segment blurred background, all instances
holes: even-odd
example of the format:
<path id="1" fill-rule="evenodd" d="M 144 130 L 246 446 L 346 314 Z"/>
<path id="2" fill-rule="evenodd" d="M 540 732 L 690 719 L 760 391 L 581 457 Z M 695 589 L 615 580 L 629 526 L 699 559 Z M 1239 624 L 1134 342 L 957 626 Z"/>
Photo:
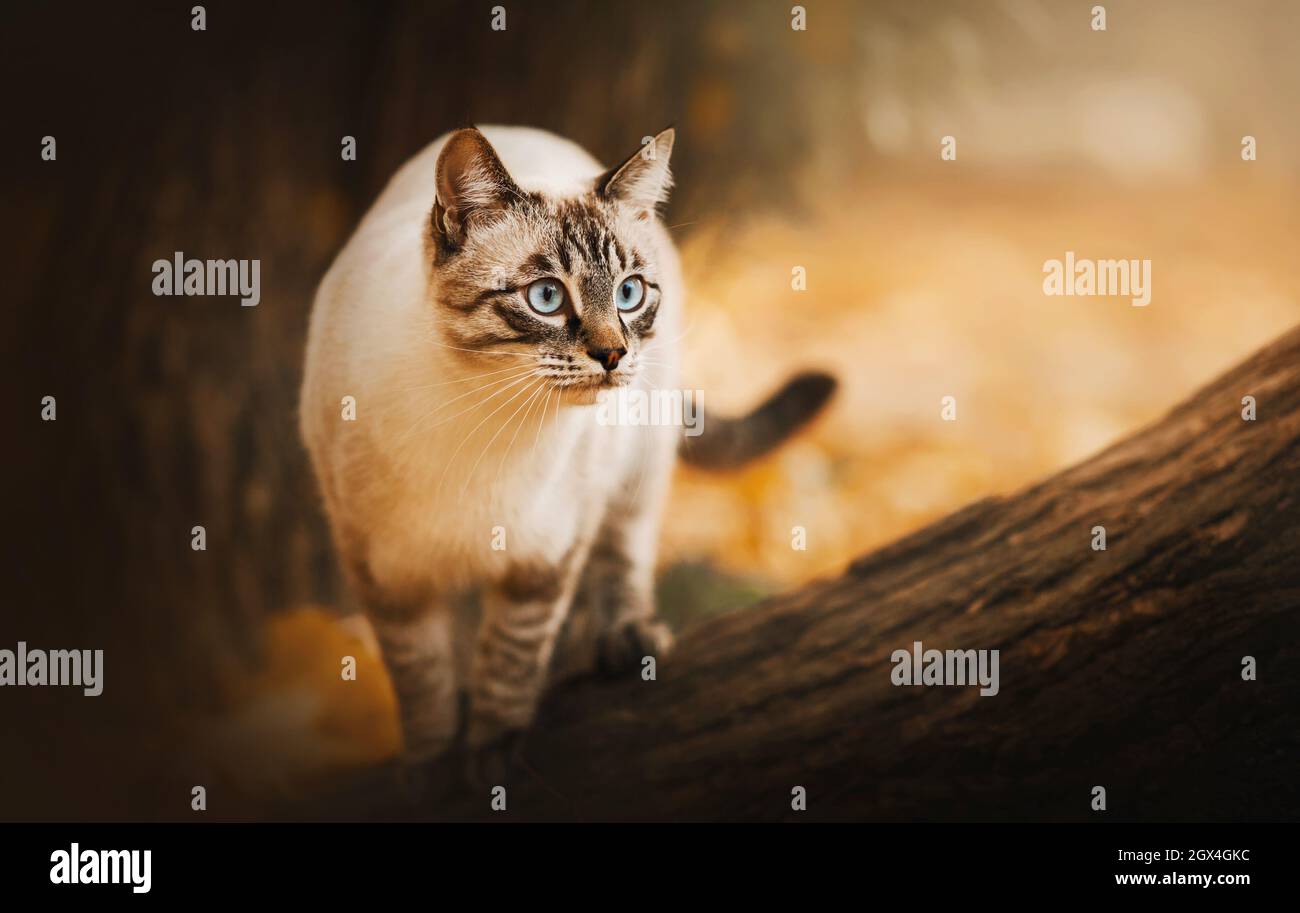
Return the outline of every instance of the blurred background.
<path id="1" fill-rule="evenodd" d="M 676 190 L 666 218 L 681 246 L 692 292 L 684 339 L 686 378 L 715 410 L 746 410 L 797 367 L 829 368 L 843 380 L 840 396 L 815 428 L 772 458 L 732 477 L 678 473 L 662 541 L 660 606 L 678 629 L 802 583 L 984 495 L 1009 492 L 1085 456 L 1144 423 L 1299 320 L 1300 7 L 1286 0 L 1105 2 L 1107 30 L 1093 31 L 1091 3 L 1041 0 L 809 3 L 799 32 L 786 2 L 509 2 L 505 32 L 491 30 L 493 3 L 206 3 L 207 31 L 193 32 L 190 2 L 6 7 L 4 176 L 10 511 L 7 606 L 0 615 L 0 644 L 107 650 L 105 695 L 92 701 L 55 688 L 0 691 L 0 819 L 187 817 L 191 785 L 207 785 L 214 817 L 250 817 L 397 748 L 391 696 L 365 625 L 340 585 L 294 416 L 306 321 L 315 283 L 390 174 L 437 135 L 465 123 L 526 123 L 567 135 L 612 164 L 668 123 L 677 125 Z M 252 309 L 223 298 L 153 298 L 150 263 L 172 255 L 262 260 L 262 304 Z M 1152 304 L 1134 309 L 1126 298 L 1048 298 L 1041 292 L 1044 260 L 1076 256 L 1152 260 Z M 339 656 L 361 660 L 360 680 L 340 686 Z M 58 397 L 58 422 L 38 421 L 44 395 Z M 190 550 L 193 525 L 207 527 L 207 552 Z M 957 398 L 958 421 L 940 421 L 940 400 Z M 340 160 L 341 137 L 356 137 L 357 161 Z M 45 135 L 57 138 L 57 161 L 40 160 Z M 790 548 L 792 526 L 807 529 L 807 550 Z M 1242 161 L 1245 135 L 1257 138 L 1258 160 Z M 956 160 L 940 159 L 942 137 L 956 139 Z"/>

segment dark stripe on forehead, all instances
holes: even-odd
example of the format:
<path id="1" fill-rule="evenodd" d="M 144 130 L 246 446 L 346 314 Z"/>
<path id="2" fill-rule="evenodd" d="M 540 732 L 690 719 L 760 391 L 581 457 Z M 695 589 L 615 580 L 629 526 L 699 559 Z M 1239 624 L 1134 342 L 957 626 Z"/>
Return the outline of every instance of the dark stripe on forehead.
<path id="1" fill-rule="evenodd" d="M 567 261 L 566 270 L 573 271 L 573 259 L 581 256 L 581 246 L 573 230 L 572 223 L 566 219 L 559 223 L 559 230 L 558 247 L 563 253 L 564 260 Z"/>
<path id="2" fill-rule="evenodd" d="M 608 249 L 612 234 L 602 211 L 590 206 L 571 201 L 565 204 L 556 214 L 561 227 L 562 242 L 570 247 L 572 253 L 576 253 L 592 264 L 607 263 L 609 259 Z"/>
<path id="3" fill-rule="evenodd" d="M 552 202 L 546 216 L 552 225 L 548 248 L 532 256 L 522 267 L 535 272 L 568 277 L 586 285 L 596 279 L 588 271 L 607 274 L 616 280 L 623 274 L 643 272 L 650 265 L 645 256 L 624 238 L 620 237 L 612 219 L 613 214 L 605 207 L 584 199 L 568 199 Z M 604 289 L 589 289 L 583 297 L 586 304 L 597 303 L 607 296 Z"/>
<path id="4" fill-rule="evenodd" d="M 590 223 L 579 216 L 569 216 L 563 223 L 564 238 L 571 251 L 585 260 L 591 261 L 590 251 L 593 240 L 591 236 L 592 232 Z"/>
<path id="5" fill-rule="evenodd" d="M 588 251 L 589 262 L 593 264 L 608 264 L 608 232 L 603 224 L 592 220 L 590 229 L 587 235 L 589 244 Z"/>

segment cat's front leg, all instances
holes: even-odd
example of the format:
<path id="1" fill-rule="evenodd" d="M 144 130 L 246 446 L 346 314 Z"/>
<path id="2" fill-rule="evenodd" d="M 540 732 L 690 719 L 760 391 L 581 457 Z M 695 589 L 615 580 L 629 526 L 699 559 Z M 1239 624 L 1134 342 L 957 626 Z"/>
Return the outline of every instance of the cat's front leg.
<path id="1" fill-rule="evenodd" d="M 458 697 L 452 641 L 452 614 L 442 607 L 427 607 L 411 615 L 372 614 L 370 619 L 396 696 L 403 745 L 398 765 L 399 784 L 413 801 L 423 796 L 431 763 L 452 749 L 458 731 Z"/>
<path id="2" fill-rule="evenodd" d="M 572 599 L 573 575 L 567 566 L 557 567 L 541 564 L 513 566 L 500 584 L 484 594 L 482 618 L 473 659 L 467 740 L 470 778 L 479 786 L 501 785 L 523 732 L 531 725 L 544 687 L 555 644 Z"/>
<path id="3" fill-rule="evenodd" d="M 628 517 L 624 514 L 605 524 L 590 552 L 553 663 L 552 680 L 558 682 L 585 677 L 595 673 L 613 677 L 641 668 L 646 657 L 664 658 L 671 650 L 674 640 L 670 628 L 658 617 L 655 609 L 652 546 L 639 553 L 628 535 L 640 532 L 628 528 Z M 647 517 L 639 519 L 647 536 L 655 531 Z"/>
<path id="4" fill-rule="evenodd" d="M 656 615 L 652 567 L 645 556 L 629 555 L 618 550 L 619 537 L 610 535 L 607 541 L 610 547 L 592 551 L 583 585 L 589 588 L 589 598 L 598 605 L 595 614 L 602 621 L 595 640 L 595 670 L 604 676 L 618 676 L 639 668 L 647 657 L 662 659 L 668 655 L 674 642 L 670 628 Z"/>
<path id="5" fill-rule="evenodd" d="M 655 557 L 662 512 L 676 444 L 674 439 L 654 436 L 651 429 L 635 429 L 643 434 L 637 438 L 638 459 L 630 462 L 624 482 L 610 500 L 582 572 L 562 650 L 556 661 L 556 681 L 597 673 L 614 677 L 639 669 L 647 656 L 662 660 L 673 647 L 673 635 L 667 625 L 657 616 L 654 589 Z"/>

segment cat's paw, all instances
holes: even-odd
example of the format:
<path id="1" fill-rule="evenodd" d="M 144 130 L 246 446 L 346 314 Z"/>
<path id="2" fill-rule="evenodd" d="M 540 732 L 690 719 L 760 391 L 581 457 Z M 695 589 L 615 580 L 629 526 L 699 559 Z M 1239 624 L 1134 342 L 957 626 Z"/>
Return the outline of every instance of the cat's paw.
<path id="1" fill-rule="evenodd" d="M 667 656 L 673 647 L 674 637 L 666 624 L 654 617 L 634 617 L 614 624 L 601 635 L 597 648 L 597 668 L 601 674 L 609 676 L 619 675 L 640 667 L 645 657 L 650 656 L 660 661 Z"/>
<path id="2" fill-rule="evenodd" d="M 472 788 L 488 791 L 494 787 L 504 785 L 518 754 L 523 730 L 509 730 L 487 743 L 476 747 L 471 745 L 467 747 L 465 776 Z"/>

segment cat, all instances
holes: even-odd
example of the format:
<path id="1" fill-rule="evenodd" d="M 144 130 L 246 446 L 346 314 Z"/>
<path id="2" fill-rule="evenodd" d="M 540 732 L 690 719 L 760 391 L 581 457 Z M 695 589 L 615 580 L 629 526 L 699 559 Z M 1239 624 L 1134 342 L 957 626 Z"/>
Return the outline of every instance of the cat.
<path id="1" fill-rule="evenodd" d="M 474 782 L 500 782 L 549 678 L 601 671 L 613 675 L 667 654 L 673 637 L 654 612 L 653 579 L 658 532 L 676 454 L 709 469 L 736 466 L 771 449 L 821 410 L 836 384 L 821 372 L 798 375 L 747 418 L 725 419 L 706 414 L 701 435 L 684 439 L 680 428 L 612 425 L 592 418 L 602 391 L 676 389 L 685 290 L 677 252 L 659 213 L 671 185 L 672 128 L 660 133 L 616 168 L 606 170 L 580 146 L 547 132 L 515 126 L 459 129 L 436 140 L 397 171 L 324 277 L 313 301 L 300 402 L 300 423 L 344 574 L 366 609 L 397 695 L 405 765 L 428 765 L 462 740 Z M 458 670 L 454 600 L 465 591 L 479 592 L 481 611 L 468 668 Z"/>

